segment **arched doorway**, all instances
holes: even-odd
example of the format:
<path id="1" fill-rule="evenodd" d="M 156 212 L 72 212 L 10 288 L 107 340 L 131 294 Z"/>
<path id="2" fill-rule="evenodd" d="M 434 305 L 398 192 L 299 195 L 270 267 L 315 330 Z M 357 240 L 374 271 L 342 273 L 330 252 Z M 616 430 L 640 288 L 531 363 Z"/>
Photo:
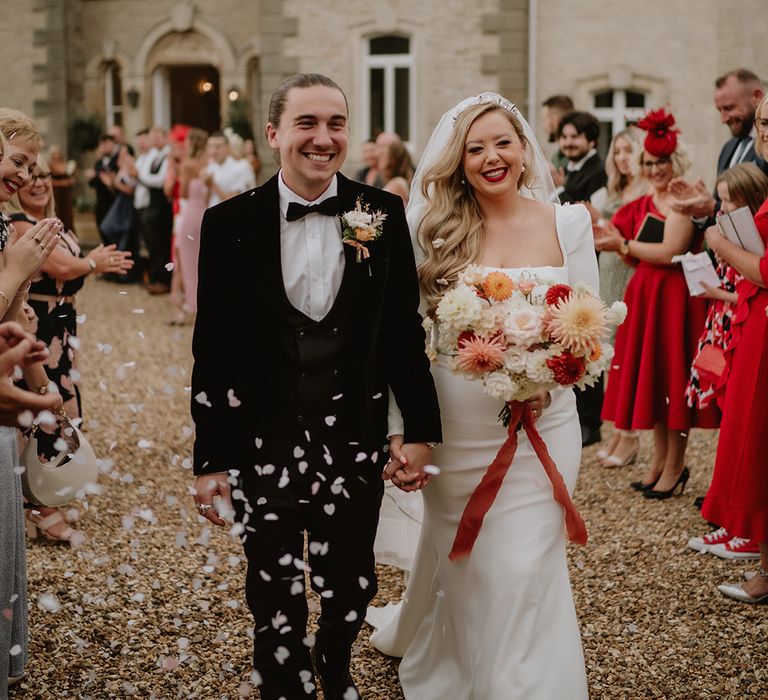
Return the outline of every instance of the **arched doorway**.
<path id="1" fill-rule="evenodd" d="M 147 58 L 147 69 L 151 73 L 152 91 L 152 122 L 167 128 L 176 123 L 183 123 L 213 132 L 221 129 L 223 119 L 220 71 L 218 63 L 205 62 L 216 56 L 215 46 L 209 38 L 193 31 L 183 33 L 170 32 L 163 36 L 154 44 Z"/>
<path id="2" fill-rule="evenodd" d="M 182 123 L 201 128 L 211 133 L 221 129 L 220 95 L 219 72 L 213 65 L 189 65 L 171 66 L 167 68 L 170 88 L 170 118 L 172 124 Z"/>

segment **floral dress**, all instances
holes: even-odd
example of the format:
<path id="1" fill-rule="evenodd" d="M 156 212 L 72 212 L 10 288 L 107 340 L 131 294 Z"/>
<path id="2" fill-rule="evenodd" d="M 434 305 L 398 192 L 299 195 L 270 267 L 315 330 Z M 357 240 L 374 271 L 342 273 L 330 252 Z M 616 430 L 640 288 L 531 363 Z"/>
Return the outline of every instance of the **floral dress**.
<path id="1" fill-rule="evenodd" d="M 728 349 L 731 339 L 731 322 L 736 306 L 729 302 L 713 298 L 710 302 L 704 328 L 699 340 L 696 353 L 701 352 L 703 347 L 709 344 L 724 351 Z M 701 376 L 698 369 L 692 365 L 690 372 L 690 377 L 686 389 L 686 397 L 689 407 L 704 408 L 709 405 L 715 392 L 715 386 L 709 378 Z M 736 270 L 722 262 L 717 268 L 717 273 L 721 281 L 722 289 L 728 292 L 735 293 L 738 282 L 743 278 Z"/>
<path id="2" fill-rule="evenodd" d="M 43 362 L 49 381 L 57 385 L 63 401 L 63 409 L 71 419 L 79 418 L 81 414 L 81 400 L 78 386 L 79 374 L 76 367 L 76 349 L 78 344 L 76 337 L 76 312 L 72 297 L 83 287 L 85 277 L 80 277 L 67 281 L 56 279 L 41 271 L 32 281 L 28 303 L 37 314 L 32 329 L 38 339 L 48 345 L 49 355 Z M 39 452 L 41 457 L 47 460 L 60 452 L 54 446 L 59 432 L 58 427 L 43 425 L 37 434 Z M 70 231 L 62 234 L 59 245 L 69 253 L 77 257 L 83 257 L 75 233 Z M 12 216 L 12 220 L 22 220 L 37 223 L 20 214 Z"/>

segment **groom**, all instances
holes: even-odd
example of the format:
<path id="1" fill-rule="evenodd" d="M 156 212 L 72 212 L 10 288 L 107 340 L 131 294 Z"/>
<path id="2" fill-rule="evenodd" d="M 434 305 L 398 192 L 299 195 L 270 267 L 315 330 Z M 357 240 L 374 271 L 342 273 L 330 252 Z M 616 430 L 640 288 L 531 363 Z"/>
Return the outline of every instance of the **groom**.
<path id="1" fill-rule="evenodd" d="M 410 474 L 420 473 L 431 457 L 431 445 L 441 439 L 439 408 L 424 349 L 416 269 L 401 199 L 339 175 L 349 142 L 347 98 L 336 83 L 321 74 L 300 74 L 286 80 L 271 97 L 267 129 L 268 144 L 278 153 L 281 170 L 268 183 L 207 210 L 203 223 L 199 273 L 198 310 L 193 343 L 192 413 L 196 424 L 194 463 L 198 511 L 214 524 L 225 524 L 215 505 L 231 496 L 247 560 L 246 596 L 254 618 L 254 667 L 261 679 L 261 698 L 316 698 L 313 661 L 327 700 L 359 698 L 349 673 L 351 647 L 363 622 L 366 607 L 376 593 L 373 547 L 383 489 L 381 475 L 386 459 L 388 387 L 392 389 L 404 418 L 404 454 Z M 357 201 L 387 215 L 379 237 L 364 244 L 368 252 L 343 243 L 340 216 L 354 209 Z M 308 633 L 304 573 L 320 599 L 321 612 L 316 636 Z M 303 559 L 306 532 L 308 559 Z"/>

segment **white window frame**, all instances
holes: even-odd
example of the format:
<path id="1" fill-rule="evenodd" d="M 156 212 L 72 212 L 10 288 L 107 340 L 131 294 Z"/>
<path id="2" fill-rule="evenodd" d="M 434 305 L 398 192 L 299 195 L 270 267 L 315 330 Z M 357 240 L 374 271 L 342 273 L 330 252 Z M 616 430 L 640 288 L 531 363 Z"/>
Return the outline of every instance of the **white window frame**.
<path id="1" fill-rule="evenodd" d="M 114 75 L 116 71 L 120 73 L 120 67 L 116 62 L 112 61 L 106 65 L 105 72 L 105 118 L 107 129 L 116 125 L 116 115 L 124 116 L 124 111 L 123 104 L 116 105 L 113 101 Z"/>
<path id="2" fill-rule="evenodd" d="M 416 113 L 415 106 L 416 98 L 415 79 L 416 75 L 412 48 L 412 44 L 408 44 L 411 49 L 409 54 L 370 54 L 370 41 L 383 36 L 365 38 L 365 58 L 363 64 L 364 75 L 363 80 L 364 86 L 363 107 L 362 111 L 365 128 L 365 140 L 374 137 L 370 132 L 370 120 L 371 116 L 370 103 L 371 98 L 370 69 L 375 68 L 384 69 L 384 131 L 395 132 L 395 68 L 407 68 L 409 72 L 408 116 L 409 120 L 409 139 L 404 143 L 409 147 L 416 142 Z M 411 37 L 401 34 L 383 35 L 386 36 L 396 36 L 413 41 Z"/>
<path id="3" fill-rule="evenodd" d="M 614 135 L 627 128 L 627 124 L 632 121 L 636 121 L 642 118 L 646 112 L 647 106 L 642 108 L 626 108 L 626 94 L 627 90 L 606 88 L 592 91 L 593 110 L 591 110 L 594 115 L 600 122 L 612 124 L 612 132 Z M 594 102 L 598 94 L 602 94 L 608 92 L 613 92 L 613 106 L 600 108 L 594 106 Z M 644 95 L 647 103 L 649 94 L 647 90 L 636 89 L 638 90 L 630 90 Z"/>

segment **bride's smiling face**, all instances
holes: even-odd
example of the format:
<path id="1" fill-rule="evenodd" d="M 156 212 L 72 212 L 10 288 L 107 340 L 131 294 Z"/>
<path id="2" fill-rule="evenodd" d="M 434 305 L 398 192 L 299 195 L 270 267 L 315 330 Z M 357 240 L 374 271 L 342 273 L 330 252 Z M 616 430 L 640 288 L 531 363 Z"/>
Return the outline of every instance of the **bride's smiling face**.
<path id="1" fill-rule="evenodd" d="M 497 109 L 478 117 L 472 124 L 467 134 L 462 162 L 465 178 L 474 191 L 476 196 L 501 196 L 517 190 L 523 166 L 525 150 L 522 142 L 511 122 Z"/>

